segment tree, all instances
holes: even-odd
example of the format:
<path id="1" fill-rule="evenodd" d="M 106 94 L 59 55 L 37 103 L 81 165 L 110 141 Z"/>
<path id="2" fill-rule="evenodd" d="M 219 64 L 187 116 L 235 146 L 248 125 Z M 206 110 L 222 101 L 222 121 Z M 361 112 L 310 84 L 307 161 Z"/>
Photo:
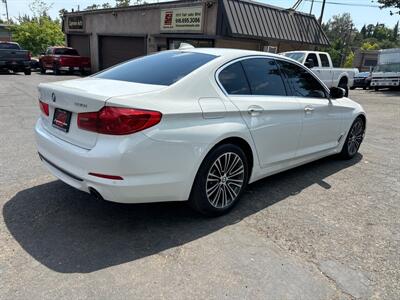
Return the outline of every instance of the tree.
<path id="1" fill-rule="evenodd" d="M 130 5 L 130 0 L 116 0 L 116 7 L 126 7 Z"/>
<path id="2" fill-rule="evenodd" d="M 93 4 L 91 5 L 86 7 L 85 10 L 95 10 L 101 8 L 101 6 L 97 4 Z"/>
<path id="3" fill-rule="evenodd" d="M 13 40 L 19 43 L 23 48 L 31 51 L 34 56 L 44 51 L 48 46 L 63 45 L 65 40 L 64 39 L 64 35 L 61 29 L 60 23 L 58 20 L 52 21 L 48 16 L 43 16 L 37 20 L 29 21 L 14 25 L 10 26 L 13 36 Z"/>
<path id="4" fill-rule="evenodd" d="M 400 14 L 400 0 L 376 0 L 381 4 L 381 8 L 395 8 L 395 12 L 391 11 L 390 12 L 391 15 L 396 14 Z"/>
<path id="5" fill-rule="evenodd" d="M 354 58 L 355 56 L 354 52 L 350 52 L 350 53 L 346 58 L 344 65 L 345 68 L 351 68 L 353 65 Z"/>
<path id="6" fill-rule="evenodd" d="M 393 34 L 392 41 L 398 41 L 399 39 L 399 20 L 394 27 L 393 30 Z"/>
<path id="7" fill-rule="evenodd" d="M 102 6 L 103 9 L 111 8 L 111 5 L 107 2 L 108 3 L 103 3 Z"/>
<path id="8" fill-rule="evenodd" d="M 59 14 L 60 18 L 63 18 L 66 13 L 68 13 L 68 10 L 63 8 L 64 9 L 59 10 Z"/>
<path id="9" fill-rule="evenodd" d="M 33 0 L 28 6 L 31 11 L 33 15 L 33 18 L 37 18 L 38 19 L 44 16 L 48 16 L 48 13 L 51 8 L 54 5 L 52 4 L 48 4 L 45 2 L 41 0 Z"/>

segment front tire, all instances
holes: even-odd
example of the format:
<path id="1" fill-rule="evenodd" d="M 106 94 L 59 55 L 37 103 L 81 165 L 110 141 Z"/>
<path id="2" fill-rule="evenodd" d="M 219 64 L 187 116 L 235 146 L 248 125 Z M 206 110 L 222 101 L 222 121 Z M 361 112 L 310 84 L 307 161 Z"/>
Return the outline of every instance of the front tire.
<path id="1" fill-rule="evenodd" d="M 357 117 L 353 123 L 351 127 L 347 136 L 341 152 L 340 155 L 343 159 L 350 159 L 354 157 L 357 153 L 362 142 L 364 138 L 365 132 L 365 124 L 364 120 L 360 117 Z"/>
<path id="2" fill-rule="evenodd" d="M 189 204 L 197 211 L 208 216 L 218 216 L 227 213 L 238 201 L 246 187 L 248 182 L 249 172 L 249 167 L 247 158 L 243 150 L 238 146 L 231 144 L 224 144 L 218 146 L 207 155 L 200 167 L 194 182 L 189 200 Z"/>
<path id="3" fill-rule="evenodd" d="M 31 69 L 26 69 L 25 71 L 24 69 L 24 74 L 27 75 L 31 75 Z"/>

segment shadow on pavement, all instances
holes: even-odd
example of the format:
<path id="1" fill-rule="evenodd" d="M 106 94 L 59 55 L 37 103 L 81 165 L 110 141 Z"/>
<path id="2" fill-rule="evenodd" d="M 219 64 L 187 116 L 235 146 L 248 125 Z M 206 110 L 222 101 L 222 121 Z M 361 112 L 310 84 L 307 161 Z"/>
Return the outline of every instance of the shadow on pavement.
<path id="1" fill-rule="evenodd" d="M 71 188 L 60 181 L 54 181 L 18 192 L 15 196 L 4 205 L 3 216 L 8 229 L 21 246 L 38 261 L 52 270 L 63 273 L 86 273 L 127 262 L 158 253 L 164 250 L 184 244 L 214 232 L 224 227 L 238 222 L 244 218 L 287 198 L 314 184 L 318 184 L 327 189 L 331 188 L 323 179 L 361 161 L 362 155 L 358 154 L 353 160 L 343 161 L 333 158 L 327 158 L 262 180 L 249 186 L 241 201 L 228 215 L 213 219 L 202 217 L 194 212 L 184 203 L 135 204 L 127 205 L 95 200 L 87 194 Z"/>

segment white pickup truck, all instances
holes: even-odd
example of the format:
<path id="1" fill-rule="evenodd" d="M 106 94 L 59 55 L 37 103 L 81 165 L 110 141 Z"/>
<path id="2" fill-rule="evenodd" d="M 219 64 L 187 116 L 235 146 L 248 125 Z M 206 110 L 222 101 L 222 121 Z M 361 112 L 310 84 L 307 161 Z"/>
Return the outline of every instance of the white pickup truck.
<path id="1" fill-rule="evenodd" d="M 291 51 L 289 52 L 285 52 L 280 54 L 297 61 L 311 69 L 317 76 L 321 81 L 323 81 L 328 88 L 335 87 L 342 87 L 345 91 L 345 96 L 347 97 L 349 92 L 349 88 L 353 86 L 354 76 L 359 73 L 358 69 L 342 68 L 334 68 L 332 62 L 331 58 L 329 54 L 325 52 L 311 51 Z"/>

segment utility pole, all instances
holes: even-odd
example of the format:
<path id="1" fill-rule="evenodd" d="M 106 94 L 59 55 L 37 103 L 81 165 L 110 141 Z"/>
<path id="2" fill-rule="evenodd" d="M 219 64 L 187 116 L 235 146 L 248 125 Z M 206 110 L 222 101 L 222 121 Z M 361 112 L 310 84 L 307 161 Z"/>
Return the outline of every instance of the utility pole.
<path id="1" fill-rule="evenodd" d="M 323 0 L 322 4 L 321 13 L 319 20 L 319 24 L 322 24 L 322 21 L 325 8 L 326 0 Z"/>
<path id="2" fill-rule="evenodd" d="M 3 3 L 5 3 L 6 13 L 7 20 L 7 24 L 9 24 L 9 20 L 8 7 L 7 0 L 2 0 Z"/>
<path id="3" fill-rule="evenodd" d="M 310 16 L 312 13 L 314 2 L 314 0 L 312 0 L 311 3 L 310 14 L 309 12 Z"/>

